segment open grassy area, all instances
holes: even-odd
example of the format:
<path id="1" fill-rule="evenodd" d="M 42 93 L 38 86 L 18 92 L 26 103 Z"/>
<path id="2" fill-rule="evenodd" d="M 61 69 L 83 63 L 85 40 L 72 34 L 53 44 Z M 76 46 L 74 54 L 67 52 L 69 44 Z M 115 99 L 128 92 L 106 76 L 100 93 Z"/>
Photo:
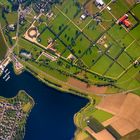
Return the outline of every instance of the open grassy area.
<path id="1" fill-rule="evenodd" d="M 99 109 L 95 110 L 92 114 L 92 116 L 100 122 L 103 122 L 111 118 L 112 116 L 113 118 L 113 115 L 109 113 L 102 110 L 97 110 Z"/>
<path id="2" fill-rule="evenodd" d="M 126 13 L 129 9 L 125 2 L 126 1 L 118 0 L 117 1 L 113 3 L 113 2 L 108 6 L 110 6 L 112 10 L 111 11 L 113 15 L 117 18 L 121 17 L 122 15 Z"/>
<path id="3" fill-rule="evenodd" d="M 139 8 L 140 10 L 140 4 L 138 4 L 130 11 L 134 13 L 136 17 L 140 19 Z"/>
<path id="4" fill-rule="evenodd" d="M 6 45 L 2 34 L 0 30 L 0 60 L 1 60 L 5 57 L 7 50 L 7 46 Z"/>
<path id="5" fill-rule="evenodd" d="M 112 60 L 108 57 L 104 55 L 105 56 L 103 56 L 93 65 L 91 69 L 96 72 L 102 75 L 108 68 L 112 62 Z M 101 66 L 103 67 L 100 67 Z"/>
<path id="6" fill-rule="evenodd" d="M 31 18 L 29 15 L 25 18 L 25 22 L 20 27 L 20 38 L 17 46 L 15 49 L 16 54 L 20 54 L 20 51 L 26 51 L 32 55 L 32 59 L 27 61 L 27 65 L 31 64 L 37 72 L 40 70 L 44 73 L 48 74 L 59 79 L 63 81 L 67 81 L 69 77 L 74 77 L 91 85 L 97 84 L 110 84 L 111 81 L 120 88 L 125 90 L 138 87 L 140 81 L 136 79 L 134 75 L 139 72 L 139 66 L 134 67 L 134 62 L 140 57 L 139 53 L 140 49 L 140 40 L 139 33 L 140 29 L 139 18 L 139 14 L 138 12 L 140 4 L 135 5 L 133 0 L 130 1 L 126 0 L 119 0 L 112 2 L 108 0 L 103 0 L 111 9 L 99 7 L 96 6 L 93 0 L 81 0 L 77 1 L 71 0 L 72 1 L 66 0 L 58 4 L 52 6 L 52 9 L 49 14 L 44 12 L 38 19 L 34 20 L 36 13 L 31 9 Z M 36 39 L 42 45 L 49 48 L 44 48 L 35 43 L 32 43 L 22 38 L 23 33 L 28 29 L 33 21 L 35 21 L 34 24 L 38 29 L 39 35 Z M 130 28 L 128 28 L 123 25 L 119 25 L 116 21 L 126 13 L 128 14 L 128 20 L 132 23 Z M 16 22 L 17 18 L 17 13 L 12 11 L 13 12 L 5 14 L 6 18 L 9 24 Z M 133 77 L 129 82 L 125 82 L 126 76 Z M 16 34 L 9 32 L 9 36 L 12 38 Z M 85 19 L 80 19 L 83 14 L 87 15 Z M 55 61 L 48 57 L 53 57 L 57 59 Z M 0 18 L 0 21 L 4 24 L 3 18 Z M 23 60 L 27 60 L 26 59 L 20 56 Z M 48 46 L 51 41 L 52 45 Z M 7 41 L 8 39 L 7 35 L 6 37 Z"/>
<path id="7" fill-rule="evenodd" d="M 93 41 L 94 41 L 99 38 L 104 31 L 104 29 L 98 24 L 94 21 L 92 21 L 84 30 L 83 32 Z"/>
<path id="8" fill-rule="evenodd" d="M 48 43 L 50 39 L 51 40 L 55 39 L 55 38 L 54 34 L 49 31 L 50 30 L 46 28 L 44 31 L 45 32 L 41 32 L 43 33 L 37 38 L 41 41 L 38 42 L 41 43 L 43 46 L 48 47 L 46 46 L 50 43 Z"/>

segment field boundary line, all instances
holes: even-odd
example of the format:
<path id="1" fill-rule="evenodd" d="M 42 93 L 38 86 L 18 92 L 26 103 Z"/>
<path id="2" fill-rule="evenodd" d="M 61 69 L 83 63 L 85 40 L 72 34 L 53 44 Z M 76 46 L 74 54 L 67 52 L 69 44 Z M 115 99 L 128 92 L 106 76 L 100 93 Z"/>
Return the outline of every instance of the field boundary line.
<path id="1" fill-rule="evenodd" d="M 132 44 L 136 42 L 136 39 L 134 40 L 126 47 L 124 51 L 125 51 L 130 47 L 131 47 Z"/>
<path id="2" fill-rule="evenodd" d="M 82 29 L 77 26 L 65 13 L 60 9 L 56 6 L 54 7 L 62 14 L 72 23 L 74 23 L 72 24 L 76 26 L 74 27 L 77 27 L 82 33 Z"/>

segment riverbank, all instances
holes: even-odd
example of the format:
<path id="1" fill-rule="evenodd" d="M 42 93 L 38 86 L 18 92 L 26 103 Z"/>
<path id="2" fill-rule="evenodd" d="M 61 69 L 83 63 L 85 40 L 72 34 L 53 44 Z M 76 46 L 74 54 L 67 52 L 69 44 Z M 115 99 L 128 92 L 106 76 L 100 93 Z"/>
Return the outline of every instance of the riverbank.
<path id="1" fill-rule="evenodd" d="M 88 104 L 82 108 L 77 112 L 76 113 L 75 115 L 74 113 L 74 119 L 73 117 L 74 124 L 76 127 L 76 131 L 74 134 L 75 139 L 79 133 L 76 133 L 79 129 L 79 128 L 82 129 L 77 125 L 79 125 L 76 120 L 78 118 L 77 115 L 78 114 L 84 110 L 87 110 L 85 109 L 89 108 L 89 106 L 93 105 L 93 107 L 97 104 L 99 103 L 101 97 L 96 95 L 96 94 L 90 92 L 90 93 L 86 91 L 84 92 L 85 91 L 78 89 L 80 88 L 75 88 L 72 86 L 71 85 L 68 89 L 68 86 L 64 85 L 63 81 L 62 83 L 53 82 L 55 81 L 53 80 L 49 77 L 49 79 L 45 80 L 47 79 L 43 79 L 40 75 L 39 77 L 39 74 L 36 73 L 32 70 L 28 68 L 30 67 L 24 67 L 24 70 L 29 72 L 30 73 L 41 82 L 42 82 L 46 85 L 50 87 L 55 88 L 55 89 L 60 91 L 64 93 L 72 94 L 80 97 L 83 97 L 89 100 Z M 16 72 L 15 74 L 19 75 L 19 73 L 17 74 Z M 24 72 L 23 69 L 22 72 Z"/>
<path id="2" fill-rule="evenodd" d="M 23 139 L 25 135 L 25 125 L 28 117 L 35 103 L 34 102 L 33 98 L 30 96 L 24 91 L 19 91 L 19 92 L 15 97 L 9 98 L 0 97 L 1 115 L 0 122 L 1 120 L 0 126 L 2 133 L 1 131 L 0 139 L 6 139 L 8 138 L 18 140 L 23 140 Z"/>
<path id="3" fill-rule="evenodd" d="M 36 74 L 26 67 L 25 70 L 29 72 L 30 73 L 41 82 L 42 82 L 50 87 L 55 88 L 55 89 L 60 91 L 64 93 L 72 94 L 78 96 L 83 97 L 89 100 L 88 104 L 82 108 L 77 112 L 76 113 L 75 115 L 74 113 L 74 117 L 73 119 L 75 127 L 76 125 L 76 130 L 74 134 L 74 138 L 76 139 L 76 137 L 80 134 L 76 132 L 80 131 L 79 130 L 79 128 L 82 129 L 77 125 L 79 125 L 76 120 L 78 118 L 77 115 L 78 114 L 84 110 L 87 110 L 85 109 L 89 108 L 89 106 L 93 105 L 93 107 L 97 104 L 99 103 L 101 97 L 98 96 L 94 94 L 92 94 L 92 96 L 87 93 L 86 94 L 82 92 L 72 88 L 70 89 L 62 88 L 63 86 L 59 84 L 59 85 L 55 83 L 49 81 L 50 79 L 49 80 L 45 80 Z"/>
<path id="4" fill-rule="evenodd" d="M 10 72 L 10 76 L 11 78 L 6 82 L 1 77 L 0 80 L 0 91 L 5 91 L 0 93 L 0 95 L 7 98 L 15 96 L 15 92 L 16 94 L 21 89 L 26 91 L 34 100 L 36 104 L 31 112 L 27 121 L 26 130 L 26 134 L 24 140 L 28 140 L 32 139 L 36 140 L 40 139 L 44 139 L 45 136 L 49 140 L 59 139 L 64 140 L 69 140 L 73 138 L 74 136 L 74 132 L 76 131 L 76 127 L 74 124 L 73 117 L 75 113 L 76 113 L 82 108 L 90 101 L 85 98 L 80 97 L 72 94 L 64 94 L 58 90 L 49 86 L 48 86 L 42 82 L 41 82 L 30 73 L 26 71 L 24 71 L 21 75 L 17 75 L 14 73 L 12 65 L 10 63 L 7 68 Z M 55 131 L 55 136 L 54 134 Z"/>

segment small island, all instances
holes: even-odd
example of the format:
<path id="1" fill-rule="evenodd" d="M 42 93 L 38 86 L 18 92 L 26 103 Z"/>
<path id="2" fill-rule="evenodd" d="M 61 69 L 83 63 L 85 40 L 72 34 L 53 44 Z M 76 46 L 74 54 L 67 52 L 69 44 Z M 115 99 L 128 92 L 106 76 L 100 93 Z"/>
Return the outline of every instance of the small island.
<path id="1" fill-rule="evenodd" d="M 0 97 L 0 139 L 3 140 L 7 139 L 18 140 L 22 140 L 25 134 L 25 126 L 27 118 L 30 112 L 34 105 L 34 100 L 24 91 L 20 91 L 16 96 L 12 98 L 8 98 Z"/>

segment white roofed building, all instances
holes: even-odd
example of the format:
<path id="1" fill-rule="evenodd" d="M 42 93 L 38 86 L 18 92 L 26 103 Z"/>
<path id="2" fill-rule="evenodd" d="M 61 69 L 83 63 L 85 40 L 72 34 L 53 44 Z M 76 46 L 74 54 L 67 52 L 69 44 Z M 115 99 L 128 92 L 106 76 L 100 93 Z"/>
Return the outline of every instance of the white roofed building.
<path id="1" fill-rule="evenodd" d="M 104 4 L 103 0 L 95 0 L 95 4 L 98 6 L 99 4 L 99 6 L 103 6 Z"/>

